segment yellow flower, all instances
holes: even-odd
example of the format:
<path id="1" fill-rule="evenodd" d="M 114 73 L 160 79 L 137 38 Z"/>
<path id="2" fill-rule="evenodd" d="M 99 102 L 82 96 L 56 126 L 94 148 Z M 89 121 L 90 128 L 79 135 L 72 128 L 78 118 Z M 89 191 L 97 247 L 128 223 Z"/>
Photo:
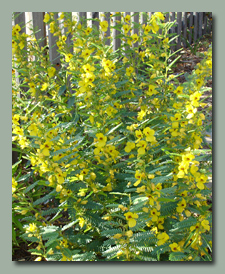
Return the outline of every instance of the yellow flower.
<path id="1" fill-rule="evenodd" d="M 126 15 L 124 19 L 126 23 L 129 23 L 131 16 L 130 15 Z"/>
<path id="2" fill-rule="evenodd" d="M 146 141 L 142 140 L 141 140 L 137 143 L 137 147 L 141 147 L 138 149 L 138 155 L 146 154 L 145 153 L 145 149 L 147 145 Z"/>
<path id="3" fill-rule="evenodd" d="M 134 220 L 138 218 L 138 215 L 136 213 L 128 212 L 123 215 L 127 218 L 125 219 L 128 220 L 128 226 L 130 227 L 134 227 L 136 224 L 136 220 Z"/>
<path id="4" fill-rule="evenodd" d="M 78 219 L 79 221 L 79 225 L 82 229 L 83 227 L 85 223 L 85 222 L 84 218 L 80 217 Z"/>
<path id="5" fill-rule="evenodd" d="M 81 52 L 83 53 L 80 55 L 84 58 L 88 58 L 92 52 L 91 50 L 87 49 Z"/>
<path id="6" fill-rule="evenodd" d="M 36 224 L 32 223 L 30 223 L 28 228 L 26 230 L 27 234 L 28 232 L 32 232 L 32 233 L 36 231 L 37 229 L 37 228 Z"/>
<path id="7" fill-rule="evenodd" d="M 136 192 L 139 193 L 145 192 L 145 186 L 144 185 L 141 187 L 137 188 Z"/>
<path id="8" fill-rule="evenodd" d="M 50 67 L 46 69 L 48 70 L 47 71 L 50 78 L 54 76 L 56 69 L 54 67 Z"/>
<path id="9" fill-rule="evenodd" d="M 50 21 L 50 16 L 47 12 L 44 17 L 44 18 L 43 22 L 48 23 L 49 19 Z"/>
<path id="10" fill-rule="evenodd" d="M 177 209 L 176 207 L 177 212 L 182 213 L 184 209 L 186 206 L 186 202 L 183 198 L 182 201 L 180 201 L 177 205 Z"/>
<path id="11" fill-rule="evenodd" d="M 71 58 L 72 60 L 73 54 L 69 53 L 65 55 L 65 60 L 66 62 L 70 62 Z"/>
<path id="12" fill-rule="evenodd" d="M 146 141 L 151 142 L 157 141 L 156 140 L 154 136 L 155 132 L 154 130 L 149 128 L 150 127 L 146 127 L 143 131 L 143 133 L 144 133 L 146 137 Z"/>
<path id="13" fill-rule="evenodd" d="M 100 21 L 100 26 L 102 31 L 105 32 L 107 31 L 108 27 L 108 22 L 106 21 L 102 21 L 101 23 Z"/>
<path id="14" fill-rule="evenodd" d="M 208 220 L 204 220 L 201 222 L 201 226 L 202 226 L 207 230 L 209 231 L 210 230 L 209 221 Z"/>
<path id="15" fill-rule="evenodd" d="M 101 133 L 97 133 L 99 134 L 96 134 L 97 140 L 98 141 L 96 145 L 96 146 L 100 148 L 105 146 L 107 139 L 108 138 Z"/>
<path id="16" fill-rule="evenodd" d="M 135 133 L 137 138 L 140 139 L 142 138 L 142 134 L 141 130 L 136 130 Z"/>
<path id="17" fill-rule="evenodd" d="M 127 68 L 126 69 L 126 75 L 128 76 L 132 75 L 130 74 L 133 73 L 134 69 L 133 67 L 129 67 Z"/>
<path id="18" fill-rule="evenodd" d="M 181 250 L 179 245 L 176 243 L 171 244 L 169 245 L 171 249 L 171 251 L 176 252 Z"/>
<path id="19" fill-rule="evenodd" d="M 136 33 L 132 35 L 131 34 L 131 38 L 132 38 L 134 43 L 138 41 L 139 38 L 137 34 Z"/>
<path id="20" fill-rule="evenodd" d="M 157 244 L 159 246 L 164 244 L 169 238 L 168 234 L 164 232 L 163 233 L 159 233 L 157 236 L 158 241 Z"/>
<path id="21" fill-rule="evenodd" d="M 125 235 L 130 238 L 131 237 L 133 236 L 133 232 L 130 230 L 126 232 Z"/>
<path id="22" fill-rule="evenodd" d="M 48 87 L 48 83 L 44 83 L 42 86 L 41 91 L 45 91 Z"/>
<path id="23" fill-rule="evenodd" d="M 160 215 L 160 211 L 159 213 L 155 208 L 150 211 L 150 212 L 152 219 L 153 222 L 157 222 L 158 220 L 158 216 Z"/>
<path id="24" fill-rule="evenodd" d="M 12 192 L 13 194 L 16 190 L 16 186 L 19 184 L 14 180 L 16 179 L 12 177 Z"/>

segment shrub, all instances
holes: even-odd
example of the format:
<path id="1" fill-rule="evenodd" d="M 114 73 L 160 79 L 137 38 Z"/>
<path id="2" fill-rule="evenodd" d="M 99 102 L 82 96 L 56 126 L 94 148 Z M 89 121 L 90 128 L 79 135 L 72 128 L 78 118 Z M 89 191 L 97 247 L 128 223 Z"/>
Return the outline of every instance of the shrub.
<path id="1" fill-rule="evenodd" d="M 177 58 L 171 61 L 176 55 L 169 49 L 174 36 L 167 33 L 171 23 L 164 23 L 164 15 L 159 12 L 153 15 L 146 25 L 139 25 L 142 34 L 138 36 L 130 34 L 130 17 L 122 15 L 122 22 L 115 27 L 122 30 L 119 37 L 123 42 L 117 53 L 104 43 L 108 39 L 104 35 L 108 27 L 106 22 L 100 23 L 100 31 L 70 20 L 66 13 L 62 13 L 68 31 L 64 36 L 53 12 L 45 16 L 45 22 L 50 25 L 51 32 L 57 37 L 57 45 L 61 63 L 60 67 L 53 65 L 45 54 L 45 48 L 40 49 L 33 35 L 29 36 L 21 34 L 19 25 L 13 26 L 13 70 L 20 72 L 20 84 L 13 73 L 13 111 L 12 126 L 14 150 L 19 153 L 19 160 L 13 167 L 13 212 L 15 221 L 13 225 L 14 244 L 18 239 L 33 243 L 30 252 L 48 261 L 211 261 L 212 237 L 212 219 L 210 207 L 207 202 L 211 195 L 211 189 L 206 184 L 210 175 L 211 149 L 203 148 L 204 132 L 206 126 L 204 112 L 207 111 L 203 96 L 207 89 L 205 85 L 212 74 L 212 52 L 211 47 L 191 75 L 186 75 L 186 81 L 181 85 L 171 69 Z M 72 35 L 73 47 L 66 42 L 68 34 Z M 133 45 L 139 41 L 140 50 Z"/>

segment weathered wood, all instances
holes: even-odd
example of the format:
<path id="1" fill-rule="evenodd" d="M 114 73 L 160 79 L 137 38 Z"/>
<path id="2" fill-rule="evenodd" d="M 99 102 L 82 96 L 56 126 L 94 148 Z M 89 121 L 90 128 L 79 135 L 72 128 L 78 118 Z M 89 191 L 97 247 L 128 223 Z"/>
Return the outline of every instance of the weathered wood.
<path id="1" fill-rule="evenodd" d="M 33 26 L 35 37 L 38 42 L 40 48 L 45 47 L 47 43 L 46 38 L 46 26 L 44 22 L 43 23 L 45 12 L 32 12 Z M 46 55 L 46 52 L 45 53 Z"/>
<path id="2" fill-rule="evenodd" d="M 140 22 L 142 25 L 147 23 L 148 17 L 147 18 L 147 13 L 146 12 L 142 12 L 140 18 Z"/>
<path id="3" fill-rule="evenodd" d="M 139 23 L 139 13 L 137 12 L 131 12 L 131 16 L 132 28 L 132 35 L 137 34 L 139 37 L 139 32 L 137 28 L 135 27 L 134 23 Z M 139 43 L 137 42 L 133 44 L 133 47 L 138 47 Z"/>
<path id="4" fill-rule="evenodd" d="M 85 25 L 86 26 L 87 26 L 87 22 L 84 20 L 87 19 L 87 13 L 85 12 L 79 12 L 78 15 L 79 19 L 78 17 L 79 22 Z"/>
<path id="5" fill-rule="evenodd" d="M 207 27 L 207 17 L 205 12 L 204 11 L 203 20 L 203 27 L 204 25 L 203 31 L 203 35 L 207 34 L 206 33 Z"/>
<path id="6" fill-rule="evenodd" d="M 177 49 L 180 49 L 181 45 L 181 36 L 180 36 L 181 34 L 182 20 L 181 21 L 182 17 L 182 12 L 177 12 L 177 34 L 179 35 L 177 39 Z"/>
<path id="7" fill-rule="evenodd" d="M 194 42 L 197 40 L 198 36 L 198 12 L 194 12 L 194 16 L 195 14 L 194 19 Z"/>
<path id="8" fill-rule="evenodd" d="M 117 51 L 120 46 L 121 46 L 121 39 L 116 38 L 116 36 L 120 34 L 121 32 L 119 30 L 115 29 L 113 29 L 113 50 L 116 51 Z M 114 17 L 113 18 L 113 26 L 116 26 L 118 23 L 116 21 L 120 22 L 121 20 L 121 16 L 119 15 Z M 114 15 L 117 13 L 113 12 L 113 16 Z"/>
<path id="9" fill-rule="evenodd" d="M 193 25 L 193 12 L 190 12 L 189 19 L 189 44 L 192 44 L 192 39 L 193 41 L 192 37 L 192 33 L 193 33 L 192 29 Z"/>
<path id="10" fill-rule="evenodd" d="M 66 28 L 68 27 L 64 28 L 65 37 L 66 35 L 67 37 L 66 43 L 69 48 L 70 52 L 73 53 L 73 46 L 72 35 L 71 31 L 70 33 L 66 33 L 68 32 L 68 28 Z M 72 21 L 72 12 L 66 12 L 66 19 L 68 19 Z"/>
<path id="11" fill-rule="evenodd" d="M 108 28 L 106 34 L 105 32 L 105 37 L 108 38 L 105 43 L 106 45 L 110 45 L 110 12 L 101 12 L 100 15 L 100 20 L 103 21 L 107 21 L 108 23 Z"/>
<path id="12" fill-rule="evenodd" d="M 170 21 L 174 22 L 175 20 L 175 12 L 171 12 L 170 17 L 171 20 Z M 170 31 L 170 33 L 175 33 L 175 25 L 173 25 Z M 171 50 L 174 51 L 175 50 L 175 46 L 171 46 Z M 171 42 L 174 44 L 174 41 Z"/>
<path id="13" fill-rule="evenodd" d="M 57 41 L 57 37 L 53 35 L 54 34 L 50 32 L 50 26 L 48 29 L 49 45 L 49 56 L 50 62 L 54 65 L 58 65 L 55 67 L 59 67 L 60 61 L 60 55 L 57 51 L 57 47 L 56 43 Z M 56 22 L 58 18 L 58 13 L 54 13 L 54 18 Z"/>
<path id="14" fill-rule="evenodd" d="M 209 33 L 212 31 L 212 12 L 210 12 L 209 15 L 209 21 L 208 19 L 209 23 L 209 29 L 208 27 Z"/>
<path id="15" fill-rule="evenodd" d="M 98 31 L 99 29 L 99 21 L 95 21 L 93 20 L 92 22 L 92 26 L 93 28 L 97 28 Z M 100 19 L 99 18 L 99 12 L 92 12 L 92 19 Z"/>
<path id="16" fill-rule="evenodd" d="M 199 12 L 199 21 L 198 34 L 199 38 L 202 37 L 202 29 L 203 17 L 203 13 L 201 12 Z"/>
<path id="17" fill-rule="evenodd" d="M 169 22 L 169 12 L 168 12 L 165 17 L 165 22 Z"/>
<path id="18" fill-rule="evenodd" d="M 186 40 L 187 42 L 187 12 L 184 12 L 183 17 L 183 46 L 186 47 L 187 45 Z"/>

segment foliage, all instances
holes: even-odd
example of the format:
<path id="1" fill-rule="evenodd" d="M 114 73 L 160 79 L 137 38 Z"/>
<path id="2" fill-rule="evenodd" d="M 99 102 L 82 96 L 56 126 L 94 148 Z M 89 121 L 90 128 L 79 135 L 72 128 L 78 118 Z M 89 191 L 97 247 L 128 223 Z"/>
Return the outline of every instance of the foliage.
<path id="1" fill-rule="evenodd" d="M 13 72 L 13 90 L 12 128 L 14 149 L 19 153 L 18 162 L 12 167 L 13 199 L 13 247 L 23 241 L 33 243 L 30 253 L 49 261 L 211 261 L 212 243 L 212 220 L 210 206 L 207 202 L 210 198 L 211 190 L 206 186 L 210 175 L 210 160 L 203 155 L 211 152 L 202 148 L 206 105 L 203 101 L 204 88 L 212 73 L 212 52 L 211 47 L 191 75 L 187 76 L 185 83 L 179 84 L 172 70 L 170 44 L 174 37 L 167 32 L 172 23 L 164 23 L 164 15 L 158 11 L 143 25 L 138 25 L 142 35 L 130 35 L 131 17 L 121 14 L 123 20 L 115 27 L 121 32 L 118 37 L 124 42 L 116 53 L 105 43 L 108 38 L 104 35 L 108 27 L 106 21 L 100 22 L 100 31 L 96 27 L 91 28 L 70 19 L 65 12 L 61 16 L 68 31 L 63 34 L 62 28 L 54 17 L 54 13 L 46 13 L 44 21 L 57 39 L 57 45 L 61 60 L 60 67 L 51 63 L 45 52 L 46 48 L 40 48 L 34 34 L 30 36 L 21 34 L 21 28 L 17 25 L 13 27 L 13 56 L 12 61 L 13 71 L 20 73 L 19 80 Z M 73 47 L 68 42 L 68 35 L 72 36 Z M 140 48 L 135 47 L 138 40 Z"/>

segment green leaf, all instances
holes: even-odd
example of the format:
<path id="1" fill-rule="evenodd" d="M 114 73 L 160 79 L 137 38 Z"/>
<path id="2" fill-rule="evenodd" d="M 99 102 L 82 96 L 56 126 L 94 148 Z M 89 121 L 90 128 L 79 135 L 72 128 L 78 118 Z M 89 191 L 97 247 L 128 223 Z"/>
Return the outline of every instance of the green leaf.
<path id="1" fill-rule="evenodd" d="M 69 228 L 73 226 L 74 225 L 80 221 L 78 220 L 74 220 L 76 221 L 73 221 L 66 225 L 62 227 L 61 231 L 64 231 Z"/>
<path id="2" fill-rule="evenodd" d="M 182 252 L 174 252 L 169 255 L 169 260 L 172 261 L 181 261 L 181 259 L 184 259 L 182 258 L 187 257 L 185 256 L 187 255 Z"/>
<path id="3" fill-rule="evenodd" d="M 75 99 L 75 97 L 73 96 L 69 98 L 67 105 L 68 108 L 70 108 L 74 105 Z"/>
<path id="4" fill-rule="evenodd" d="M 60 96 L 63 94 L 66 89 L 66 85 L 64 85 L 60 87 L 58 94 Z"/>

